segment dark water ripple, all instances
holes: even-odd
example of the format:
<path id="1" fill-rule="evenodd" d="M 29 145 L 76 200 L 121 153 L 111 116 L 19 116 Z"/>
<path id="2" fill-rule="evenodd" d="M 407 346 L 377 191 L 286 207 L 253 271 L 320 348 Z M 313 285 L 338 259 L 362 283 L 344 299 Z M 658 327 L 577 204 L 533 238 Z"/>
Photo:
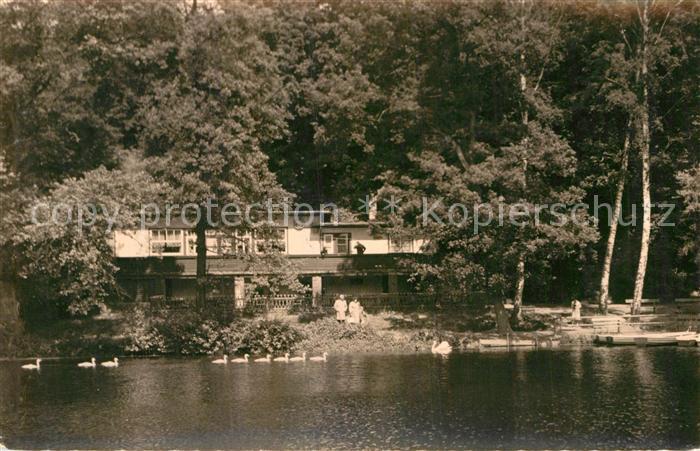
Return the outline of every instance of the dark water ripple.
<path id="1" fill-rule="evenodd" d="M 79 369 L 70 361 L 44 362 L 40 374 L 20 370 L 18 362 L 0 362 L 0 442 L 11 448 L 492 448 L 687 448 L 700 446 L 700 348 L 596 348 L 590 349 L 457 354 L 444 359 L 430 355 L 372 356 L 331 356 L 326 364 L 310 363 L 230 365 L 226 367 L 211 365 L 208 359 L 125 359 L 119 369 Z"/>

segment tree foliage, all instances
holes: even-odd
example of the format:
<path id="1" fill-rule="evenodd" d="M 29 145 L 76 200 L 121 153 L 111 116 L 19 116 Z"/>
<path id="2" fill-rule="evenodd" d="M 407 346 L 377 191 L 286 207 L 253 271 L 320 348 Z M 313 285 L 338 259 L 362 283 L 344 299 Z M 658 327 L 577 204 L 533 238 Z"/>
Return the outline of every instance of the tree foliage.
<path id="1" fill-rule="evenodd" d="M 622 217 L 629 221 L 641 196 L 639 145 L 639 1 L 601 2 L 508 1 L 384 2 L 276 2 L 50 2 L 6 1 L 0 5 L 0 194 L 4 212 L 0 226 L 5 255 L 42 295 L 84 313 L 117 291 L 104 234 L 62 226 L 52 230 L 29 226 L 27 206 L 43 201 L 139 201 L 156 194 L 176 203 L 202 205 L 208 198 L 245 205 L 269 197 L 277 200 L 293 196 L 307 202 L 330 201 L 361 215 L 359 199 L 377 192 L 403 199 L 394 215 L 384 214 L 377 230 L 395 237 L 421 236 L 430 243 L 430 256 L 410 263 L 418 287 L 459 294 L 485 291 L 500 299 L 517 295 L 519 261 L 524 262 L 525 297 L 531 300 L 565 300 L 575 296 L 593 297 L 598 284 L 587 275 L 596 273 L 609 231 L 606 213 L 590 221 L 596 211 L 572 208 L 580 201 L 613 203 L 620 178 L 625 177 Z M 656 202 L 669 202 L 678 207 L 669 219 L 680 224 L 675 228 L 653 227 L 647 292 L 678 293 L 696 288 L 694 193 L 700 143 L 700 8 L 696 2 L 654 2 L 650 10 L 652 29 L 648 46 L 651 198 Z M 451 203 L 461 203 L 471 215 L 477 205 L 492 209 L 562 203 L 564 214 L 579 214 L 579 223 L 558 227 L 557 217 L 544 213 L 539 222 L 481 228 L 476 234 L 472 215 L 459 226 L 421 223 L 422 198 L 443 199 L 435 214 L 444 218 Z M 631 295 L 640 227 L 621 228 L 612 261 L 611 295 L 617 299 Z M 256 267 L 281 265 L 284 280 L 293 280 L 294 271 L 271 257 L 269 262 L 250 262 Z M 626 135 L 631 142 L 627 169 L 620 164 Z"/>

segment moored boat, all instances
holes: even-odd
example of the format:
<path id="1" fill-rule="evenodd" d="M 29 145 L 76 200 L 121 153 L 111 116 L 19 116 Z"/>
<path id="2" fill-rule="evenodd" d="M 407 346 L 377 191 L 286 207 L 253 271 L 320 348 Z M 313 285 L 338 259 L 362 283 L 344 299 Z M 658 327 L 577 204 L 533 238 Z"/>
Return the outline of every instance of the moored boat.
<path id="1" fill-rule="evenodd" d="M 676 338 L 677 342 L 679 346 L 690 346 L 688 347 L 697 346 L 700 342 L 700 334 L 694 333 L 686 333 L 682 335 L 677 337 Z"/>
<path id="2" fill-rule="evenodd" d="M 659 332 L 655 333 L 651 332 L 643 333 L 633 333 L 600 335 L 596 336 L 596 342 L 603 344 L 614 345 L 635 345 L 640 346 L 663 345 L 673 345 L 678 344 L 677 338 L 689 334 L 686 332 Z"/>
<path id="3" fill-rule="evenodd" d="M 479 342 L 480 346 L 487 347 L 532 347 L 536 346 L 535 340 L 527 339 L 515 339 L 497 338 L 492 339 L 480 339 Z"/>

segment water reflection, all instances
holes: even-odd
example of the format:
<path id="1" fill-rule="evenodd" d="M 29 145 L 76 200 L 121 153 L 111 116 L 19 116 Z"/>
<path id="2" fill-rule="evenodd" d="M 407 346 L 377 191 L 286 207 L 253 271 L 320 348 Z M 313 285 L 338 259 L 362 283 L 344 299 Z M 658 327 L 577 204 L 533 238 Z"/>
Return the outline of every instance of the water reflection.
<path id="1" fill-rule="evenodd" d="M 208 359 L 126 359 L 118 369 L 79 370 L 71 363 L 47 362 L 40 374 L 21 371 L 17 362 L 0 362 L 0 433 L 3 443 L 13 448 L 51 447 L 106 448 L 255 448 L 470 447 L 688 447 L 700 445 L 700 350 L 689 348 L 586 349 L 456 354 L 444 359 L 431 355 L 375 356 L 334 356 L 326 363 L 211 365 Z"/>

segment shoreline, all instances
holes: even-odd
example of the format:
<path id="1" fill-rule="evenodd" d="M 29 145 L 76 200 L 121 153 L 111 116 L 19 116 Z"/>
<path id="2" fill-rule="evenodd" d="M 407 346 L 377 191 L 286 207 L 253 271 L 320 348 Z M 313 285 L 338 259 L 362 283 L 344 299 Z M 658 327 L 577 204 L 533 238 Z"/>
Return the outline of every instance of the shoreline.
<path id="1" fill-rule="evenodd" d="M 579 349 L 600 348 L 606 348 L 611 346 L 602 346 L 579 344 L 568 344 L 552 347 L 521 346 L 508 348 L 506 347 L 487 347 L 463 349 L 456 350 L 447 355 L 434 354 L 429 351 L 400 352 L 380 351 L 378 352 L 372 351 L 357 353 L 337 353 L 329 354 L 329 358 L 335 356 L 340 356 L 344 357 L 353 355 L 360 356 L 407 356 L 434 355 L 437 357 L 448 357 L 452 355 L 468 354 L 484 352 L 500 352 L 563 351 L 567 351 Z M 137 355 L 125 354 L 123 355 L 114 355 L 120 359 L 131 360 L 177 359 L 188 360 L 207 360 L 212 357 L 216 357 L 220 354 L 192 355 L 170 355 L 166 354 L 144 355 Z M 91 358 L 91 356 L 53 356 L 47 357 L 39 356 L 43 362 L 48 361 L 77 361 Z M 0 357 L 0 362 L 21 362 L 30 361 L 37 358 L 37 356 L 29 356 L 27 357 Z M 628 348 L 635 348 L 631 346 Z"/>
<path id="2" fill-rule="evenodd" d="M 589 324 L 572 325 L 561 328 L 561 319 L 566 317 L 566 309 L 559 307 L 530 306 L 524 313 L 524 327 L 531 330 L 514 331 L 510 337 L 517 340 L 532 340 L 538 343 L 532 346 L 490 347 L 480 345 L 479 340 L 506 338 L 493 330 L 493 316 L 490 312 L 459 309 L 450 311 L 422 312 L 382 311 L 368 314 L 366 325 L 338 324 L 333 316 L 320 312 L 303 312 L 293 314 L 283 311 L 252 317 L 239 317 L 230 322 L 223 322 L 208 314 L 189 311 L 174 311 L 151 313 L 135 310 L 116 310 L 105 316 L 62 320 L 10 336 L 0 344 L 0 360 L 28 360 L 35 356 L 43 356 L 47 359 L 75 359 L 96 356 L 143 357 L 195 357 L 227 354 L 231 356 L 247 353 L 254 355 L 266 350 L 275 355 L 287 352 L 300 354 L 303 349 L 308 353 L 328 352 L 332 355 L 362 354 L 393 355 L 430 353 L 433 340 L 450 342 L 455 352 L 591 347 L 596 333 L 615 332 Z M 682 322 L 671 318 L 666 327 L 672 329 Z M 620 313 L 608 315 L 613 319 Z"/>
<path id="3" fill-rule="evenodd" d="M 469 348 L 456 350 L 446 355 L 434 354 L 429 351 L 375 351 L 361 352 L 329 353 L 329 357 L 345 357 L 354 355 L 366 357 L 377 356 L 413 356 L 432 355 L 443 358 L 448 358 L 452 355 L 487 353 L 529 352 L 542 351 L 552 352 L 559 351 L 570 351 L 586 349 L 637 349 L 675 348 L 692 350 L 697 347 L 688 347 L 669 345 L 645 346 L 613 346 L 579 343 L 567 343 L 552 347 L 538 346 L 492 347 Z M 165 354 L 143 355 L 126 354 L 114 356 L 126 360 L 145 360 L 166 359 L 189 360 L 207 360 L 220 354 L 185 355 L 177 354 Z M 24 362 L 33 360 L 38 357 L 45 361 L 78 361 L 91 358 L 88 354 L 80 356 L 52 356 L 0 357 L 0 362 Z"/>

